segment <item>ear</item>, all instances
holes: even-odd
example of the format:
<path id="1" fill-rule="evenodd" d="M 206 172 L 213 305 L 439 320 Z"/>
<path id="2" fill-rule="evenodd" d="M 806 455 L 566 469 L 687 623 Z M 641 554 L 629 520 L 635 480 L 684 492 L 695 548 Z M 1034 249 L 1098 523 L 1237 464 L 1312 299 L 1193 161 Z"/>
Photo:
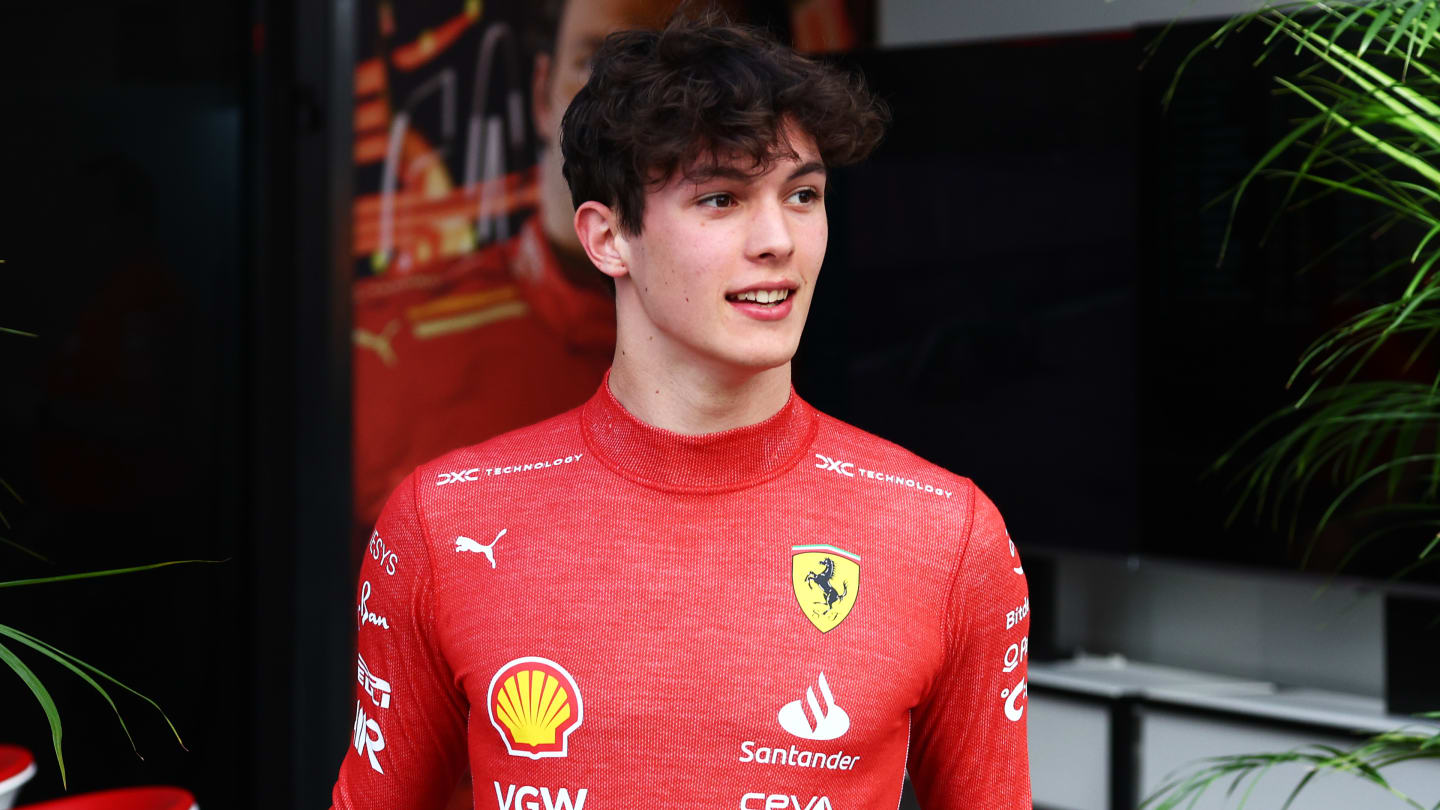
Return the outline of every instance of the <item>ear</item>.
<path id="1" fill-rule="evenodd" d="M 553 109 L 550 102 L 549 89 L 551 66 L 551 54 L 539 51 L 535 56 L 533 65 L 531 94 L 532 102 L 532 120 L 539 138 L 543 143 L 549 143 L 555 139 L 558 122 L 554 121 Z"/>
<path id="2" fill-rule="evenodd" d="M 611 208 L 596 201 L 586 201 L 575 211 L 574 226 L 580 243 L 594 266 L 607 276 L 617 279 L 628 275 L 629 243 L 625 236 L 619 232 L 617 215 Z"/>

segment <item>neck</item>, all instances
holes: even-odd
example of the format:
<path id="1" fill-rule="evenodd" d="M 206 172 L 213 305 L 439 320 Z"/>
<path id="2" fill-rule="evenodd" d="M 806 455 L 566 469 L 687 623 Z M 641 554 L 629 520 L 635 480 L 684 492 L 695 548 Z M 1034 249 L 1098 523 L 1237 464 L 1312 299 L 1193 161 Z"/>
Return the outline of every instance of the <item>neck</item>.
<path id="1" fill-rule="evenodd" d="M 626 345 L 622 328 L 608 386 L 618 402 L 637 419 L 651 426 L 686 435 L 708 434 L 759 423 L 778 413 L 788 400 L 791 390 L 791 368 L 789 362 L 771 369 L 734 371 L 715 368 L 710 364 L 654 362 L 642 352 L 632 351 Z"/>

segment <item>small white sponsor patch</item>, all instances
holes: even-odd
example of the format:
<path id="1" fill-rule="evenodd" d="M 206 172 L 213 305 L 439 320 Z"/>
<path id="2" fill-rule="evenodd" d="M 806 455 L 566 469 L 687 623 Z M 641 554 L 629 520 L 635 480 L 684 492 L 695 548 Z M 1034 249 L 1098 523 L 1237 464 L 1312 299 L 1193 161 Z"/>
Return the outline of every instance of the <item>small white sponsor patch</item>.
<path id="1" fill-rule="evenodd" d="M 1006 617 L 1006 629 L 1012 629 L 1029 615 L 1030 609 L 1029 601 L 1027 596 L 1022 604 L 1016 608 L 1007 612 Z"/>
<path id="2" fill-rule="evenodd" d="M 486 476 L 499 475 L 536 471 L 569 464 L 579 461 L 583 456 L 583 452 L 547 460 L 542 460 L 526 463 L 488 468 L 482 468 Z"/>
<path id="3" fill-rule="evenodd" d="M 362 703 L 357 699 L 356 708 L 356 714 L 353 730 L 353 745 L 358 755 L 367 756 L 372 769 L 378 773 L 385 773 L 375 753 L 385 748 L 384 738 L 377 722 L 367 717 Z"/>
<path id="4" fill-rule="evenodd" d="M 375 706 L 384 709 L 388 709 L 391 701 L 391 686 L 389 682 L 374 675 L 370 670 L 363 657 L 357 655 L 357 681 L 370 697 Z"/>
<path id="5" fill-rule="evenodd" d="M 798 796 L 791 794 L 778 794 L 746 793 L 740 800 L 740 810 L 834 810 L 829 798 L 822 796 L 812 796 L 807 802 L 802 803 Z"/>
<path id="6" fill-rule="evenodd" d="M 498 781 L 493 783 L 496 794 L 499 810 L 583 810 L 588 790 L 580 787 L 575 793 L 573 802 L 568 788 L 561 788 L 553 792 L 549 787 L 519 786 L 510 783 L 502 792 L 502 785 Z"/>
<path id="7" fill-rule="evenodd" d="M 901 474 L 893 474 L 864 468 L 852 463 L 815 452 L 816 463 L 815 468 L 850 478 L 861 478 L 878 482 L 891 484 L 950 499 L 953 495 L 953 491 Z"/>
<path id="8" fill-rule="evenodd" d="M 1001 697 L 1006 699 L 1004 705 L 1004 711 L 1008 721 L 1015 722 L 1020 720 L 1026 707 L 1017 703 L 1020 698 L 1029 694 L 1026 679 L 1022 678 L 1014 688 L 1002 690 Z"/>
<path id="9" fill-rule="evenodd" d="M 370 610 L 368 605 L 368 601 L 371 595 L 372 587 L 369 580 L 365 580 L 362 585 L 359 603 L 357 607 L 357 629 L 363 628 L 367 623 L 387 630 L 390 629 L 387 618 Z"/>

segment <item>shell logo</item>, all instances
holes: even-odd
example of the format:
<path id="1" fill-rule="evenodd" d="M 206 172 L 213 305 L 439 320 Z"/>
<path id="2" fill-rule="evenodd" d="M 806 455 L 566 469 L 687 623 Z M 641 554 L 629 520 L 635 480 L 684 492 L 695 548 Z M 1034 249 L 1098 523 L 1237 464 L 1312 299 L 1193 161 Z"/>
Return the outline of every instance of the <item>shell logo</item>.
<path id="1" fill-rule="evenodd" d="M 583 704 L 578 686 L 571 674 L 556 662 L 540 657 L 522 657 L 508 662 L 496 672 L 490 684 L 487 702 L 492 724 L 500 734 L 509 754 L 533 759 L 567 756 L 569 736 L 583 721 Z"/>

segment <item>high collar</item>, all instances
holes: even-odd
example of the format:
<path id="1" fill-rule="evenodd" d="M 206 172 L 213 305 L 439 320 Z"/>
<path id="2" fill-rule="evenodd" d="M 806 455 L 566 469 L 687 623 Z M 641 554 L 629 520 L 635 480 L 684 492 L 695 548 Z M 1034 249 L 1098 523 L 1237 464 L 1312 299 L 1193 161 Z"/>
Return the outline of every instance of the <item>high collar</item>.
<path id="1" fill-rule="evenodd" d="M 621 405 L 610 390 L 608 372 L 599 389 L 581 409 L 581 425 L 586 445 L 596 458 L 618 474 L 647 487 L 674 492 L 715 493 L 743 489 L 774 478 L 794 467 L 807 454 L 819 425 L 813 409 L 792 390 L 784 406 L 777 413 L 760 423 L 709 434 L 686 435 L 654 427 L 639 420 Z"/>

